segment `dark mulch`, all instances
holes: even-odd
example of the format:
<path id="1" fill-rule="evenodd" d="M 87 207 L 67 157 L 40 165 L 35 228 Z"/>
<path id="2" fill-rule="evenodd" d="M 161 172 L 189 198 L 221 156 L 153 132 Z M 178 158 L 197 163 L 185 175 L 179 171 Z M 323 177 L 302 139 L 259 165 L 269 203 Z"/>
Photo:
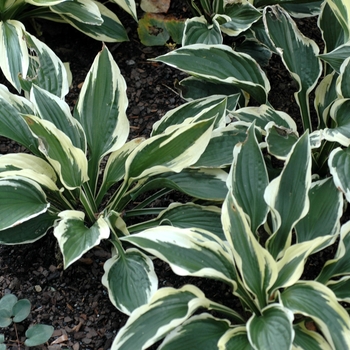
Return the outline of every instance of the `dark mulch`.
<path id="1" fill-rule="evenodd" d="M 127 317 L 115 309 L 110 302 L 105 289 L 101 284 L 104 263 L 110 256 L 109 247 L 103 244 L 87 253 L 81 260 L 66 270 L 62 270 L 56 257 L 56 247 L 52 234 L 48 235 L 32 245 L 0 246 L 0 290 L 2 294 L 13 293 L 20 298 L 29 298 L 33 306 L 28 322 L 18 325 L 18 330 L 21 336 L 29 323 L 41 323 L 53 325 L 56 331 L 50 341 L 58 341 L 56 345 L 44 345 L 41 349 L 60 349 L 66 345 L 75 350 L 82 349 L 98 350 L 109 349 L 118 330 L 125 324 Z M 120 13 L 123 22 L 129 32 L 130 41 L 118 44 L 107 44 L 115 59 L 127 83 L 129 102 L 128 114 L 131 125 L 131 138 L 139 136 L 148 136 L 152 125 L 156 121 L 167 111 L 179 105 L 183 102 L 172 90 L 175 79 L 181 80 L 185 74 L 159 63 L 153 63 L 147 60 L 168 52 L 168 47 L 145 47 L 139 43 L 136 31 L 136 24 L 128 17 Z M 101 43 L 92 40 L 67 25 L 43 23 L 44 34 L 42 38 L 56 53 L 62 60 L 70 62 L 74 80 L 68 99 L 71 106 L 75 103 L 82 83 L 96 55 L 101 48 Z M 270 101 L 275 108 L 283 110 L 296 118 L 300 115 L 293 97 L 296 87 L 283 67 L 279 58 L 274 56 L 266 72 L 272 84 Z M 213 300 L 237 308 L 235 300 L 226 286 L 219 282 L 175 276 L 168 266 L 159 261 L 155 261 L 160 287 L 165 286 L 179 287 L 187 283 L 195 282 Z M 23 151 L 18 145 L 0 137 L 0 150 L 1 154 Z M 302 29 L 309 34 L 315 26 L 315 20 L 302 20 Z M 16 340 L 15 329 L 11 327 L 5 330 L 6 338 Z M 181 17 L 183 7 L 178 3 L 171 8 Z M 15 344 L 8 349 L 17 349 Z"/>

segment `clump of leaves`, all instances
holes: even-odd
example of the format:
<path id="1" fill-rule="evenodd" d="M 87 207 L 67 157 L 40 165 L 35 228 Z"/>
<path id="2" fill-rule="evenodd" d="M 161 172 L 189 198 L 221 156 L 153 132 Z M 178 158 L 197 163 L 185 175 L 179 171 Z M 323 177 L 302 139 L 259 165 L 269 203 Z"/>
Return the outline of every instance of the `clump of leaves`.
<path id="1" fill-rule="evenodd" d="M 0 327 L 2 328 L 9 327 L 12 323 L 15 330 L 17 337 L 16 341 L 19 349 L 21 345 L 18 332 L 16 324 L 21 322 L 25 320 L 29 315 L 31 310 L 31 302 L 27 299 L 22 299 L 18 300 L 16 296 L 12 294 L 5 294 L 0 300 Z M 25 333 L 26 339 L 24 343 L 25 346 L 31 347 L 43 344 L 52 336 L 54 329 L 52 326 L 39 324 L 36 324 L 29 327 Z M 3 334 L 0 334 L 0 350 L 6 350 L 5 337 Z"/>

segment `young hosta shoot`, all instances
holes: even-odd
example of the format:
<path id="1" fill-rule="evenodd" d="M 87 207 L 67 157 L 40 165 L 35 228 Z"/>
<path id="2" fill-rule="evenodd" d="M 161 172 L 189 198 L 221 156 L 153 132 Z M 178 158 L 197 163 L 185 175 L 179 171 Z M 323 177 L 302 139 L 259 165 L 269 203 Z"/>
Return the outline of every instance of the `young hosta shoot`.
<path id="1" fill-rule="evenodd" d="M 0 327 L 3 328 L 7 327 L 14 323 L 14 326 L 17 330 L 16 324 L 21 322 L 25 320 L 29 315 L 31 310 L 31 304 L 28 299 L 24 299 L 18 300 L 16 296 L 12 294 L 5 294 L 0 300 Z M 26 339 L 24 345 L 31 347 L 43 344 L 49 340 L 53 333 L 54 329 L 52 326 L 44 325 L 40 324 L 36 324 L 29 327 L 25 333 Z M 0 350 L 6 349 L 5 341 L 5 337 L 2 335 L 0 335 Z M 19 338 L 17 339 L 18 346 L 20 344 Z"/>

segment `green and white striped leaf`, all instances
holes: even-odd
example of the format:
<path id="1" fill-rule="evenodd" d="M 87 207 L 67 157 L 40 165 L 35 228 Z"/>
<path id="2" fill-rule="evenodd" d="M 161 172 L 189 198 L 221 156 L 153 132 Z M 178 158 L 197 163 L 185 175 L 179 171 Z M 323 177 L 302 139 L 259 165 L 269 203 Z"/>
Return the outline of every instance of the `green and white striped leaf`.
<path id="1" fill-rule="evenodd" d="M 350 276 L 347 276 L 343 277 L 338 280 L 332 280 L 328 281 L 326 285 L 330 289 L 334 292 L 336 296 L 338 301 L 346 302 L 349 303 L 350 301 L 349 289 L 350 287 Z"/>
<path id="2" fill-rule="evenodd" d="M 20 113 L 25 114 L 34 114 L 33 107 L 32 103 L 26 98 L 22 97 L 22 96 L 11 93 L 5 85 L 0 84 L 0 98 L 6 101 L 16 110 Z"/>
<path id="3" fill-rule="evenodd" d="M 336 236 L 340 231 L 340 219 L 343 214 L 343 198 L 341 193 L 334 184 L 332 178 L 317 181 L 312 183 L 308 194 L 310 203 L 309 210 L 306 216 L 297 223 L 295 227 L 297 235 L 297 239 L 298 243 L 312 240 L 322 236 L 330 235 L 331 236 Z"/>
<path id="4" fill-rule="evenodd" d="M 316 331 L 312 331 L 306 328 L 304 321 L 300 323 L 294 325 L 295 336 L 293 343 L 293 350 L 302 350 L 306 349 L 319 350 L 330 350 L 332 349 L 328 342 Z"/>
<path id="5" fill-rule="evenodd" d="M 293 131 L 297 131 L 297 127 L 295 122 L 287 113 L 280 111 L 276 111 L 271 107 L 267 105 L 263 104 L 258 107 L 247 107 L 241 108 L 236 111 L 231 113 L 233 117 L 246 122 L 251 123 L 255 120 L 256 127 L 260 128 L 261 130 L 265 130 L 266 126 L 271 122 L 274 122 L 277 126 L 282 127 L 293 130 Z"/>
<path id="6" fill-rule="evenodd" d="M 231 247 L 236 265 L 246 288 L 254 295 L 255 302 L 259 309 L 264 308 L 268 302 L 268 290 L 274 283 L 277 277 L 278 272 L 276 263 L 270 253 L 261 246 L 252 232 L 245 214 L 230 190 L 222 207 L 222 223 L 225 235 Z"/>
<path id="7" fill-rule="evenodd" d="M 233 158 L 232 151 L 235 145 L 239 143 L 244 141 L 246 137 L 246 128 L 240 127 L 236 124 L 232 124 L 225 127 L 218 128 L 213 131 L 209 143 L 207 147 L 199 159 L 192 167 L 207 168 L 223 168 L 228 166 L 232 164 Z"/>
<path id="8" fill-rule="evenodd" d="M 278 304 L 271 304 L 264 308 L 259 316 L 255 314 L 249 319 L 247 323 L 248 337 L 250 342 L 255 349 L 267 349 L 276 350 L 287 349 L 291 350 L 294 336 L 294 330 L 292 325 L 294 317 L 293 313 L 289 310 Z"/>
<path id="9" fill-rule="evenodd" d="M 231 328 L 222 336 L 217 345 L 219 350 L 239 349 L 240 350 L 254 350 L 249 341 L 247 331 L 245 326 L 239 326 L 237 327 Z"/>
<path id="10" fill-rule="evenodd" d="M 20 80 L 23 89 L 29 91 L 32 85 L 35 84 L 47 91 L 63 99 L 69 91 L 69 82 L 67 68 L 54 52 L 45 44 L 29 33 L 24 33 L 28 49 L 30 54 L 29 57 L 29 67 L 26 75 L 22 74 Z"/>
<path id="11" fill-rule="evenodd" d="M 343 193 L 347 201 L 350 202 L 350 185 L 349 181 L 350 167 L 349 161 L 350 157 L 350 146 L 345 149 L 338 147 L 332 151 L 329 156 L 328 163 L 329 169 L 331 174 L 332 174 L 335 186 Z"/>
<path id="12" fill-rule="evenodd" d="M 36 6 L 43 6 L 41 7 L 53 6 L 61 3 L 68 0 L 25 0 L 25 2 Z"/>
<path id="13" fill-rule="evenodd" d="M 112 0 L 110 1 L 116 3 L 120 6 L 127 12 L 137 21 L 137 16 L 136 5 L 134 0 Z"/>
<path id="14" fill-rule="evenodd" d="M 168 111 L 163 117 L 152 126 L 152 136 L 154 136 L 163 133 L 167 128 L 175 125 L 179 125 L 185 122 L 188 123 L 210 118 L 216 116 L 216 127 L 225 126 L 225 121 L 227 98 L 226 96 L 221 96 L 215 95 L 188 102 Z"/>
<path id="15" fill-rule="evenodd" d="M 264 192 L 269 182 L 268 175 L 264 159 L 255 135 L 255 122 L 248 128 L 246 140 L 236 145 L 233 151 L 233 161 L 228 181 L 228 187 L 232 187 L 232 193 L 239 205 L 248 216 L 251 231 L 256 234 L 258 229 L 265 221 L 269 210 L 264 198 Z"/>
<path id="16" fill-rule="evenodd" d="M 22 176 L 33 180 L 43 186 L 53 191 L 57 191 L 59 190 L 56 184 L 57 178 L 56 174 L 50 164 L 44 160 L 36 156 L 30 154 L 22 153 L 11 153 L 0 156 L 0 177 L 6 177 L 16 175 Z"/>
<path id="17" fill-rule="evenodd" d="M 340 72 L 340 68 L 344 61 L 344 60 L 348 58 L 350 54 L 350 40 L 342 45 L 339 46 L 333 50 L 327 53 L 319 55 L 319 58 L 326 62 L 338 73 Z"/>
<path id="18" fill-rule="evenodd" d="M 206 305 L 208 302 L 205 298 L 204 294 L 195 286 L 187 285 L 177 290 L 172 288 L 163 288 L 158 290 L 153 296 L 149 303 L 140 307 L 133 312 L 123 328 L 121 328 L 113 342 L 111 350 L 115 350 L 146 349 L 185 321 L 199 308 Z"/>
<path id="19" fill-rule="evenodd" d="M 27 50 L 26 40 L 24 35 L 25 31 L 24 25 L 20 22 L 16 20 L 9 20 L 5 21 L 0 21 L 0 67 L 5 77 L 16 89 L 19 93 L 21 91 L 21 87 L 18 75 L 26 76 L 29 65 L 29 56 Z"/>
<path id="20" fill-rule="evenodd" d="M 92 248 L 100 243 L 101 239 L 108 239 L 110 232 L 108 225 L 105 220 L 101 216 L 91 227 L 87 227 L 84 222 L 85 213 L 73 210 L 66 210 L 58 214 L 60 220 L 56 222 L 54 230 L 54 236 L 57 238 L 59 246 L 63 256 L 64 266 L 65 269 L 80 258 L 84 254 Z"/>
<path id="21" fill-rule="evenodd" d="M 207 231 L 193 228 L 186 229 L 182 229 L 170 226 L 158 226 L 120 239 L 122 240 L 131 243 L 168 263 L 172 269 L 177 275 L 184 276 L 194 276 L 212 278 L 224 281 L 234 287 L 235 283 L 236 273 L 233 261 L 230 254 L 222 241 L 215 235 Z"/>
<path id="22" fill-rule="evenodd" d="M 115 255 L 106 261 L 104 268 L 105 272 L 102 278 L 103 285 L 107 288 L 110 300 L 117 309 L 128 315 L 138 307 L 149 302 L 150 298 L 158 290 L 158 279 L 155 273 L 153 264 L 151 259 L 139 250 L 133 249 L 129 249 L 122 255 Z"/>
<path id="23" fill-rule="evenodd" d="M 299 86 L 299 90 L 295 93 L 295 97 L 300 109 L 303 122 L 304 130 L 312 131 L 312 127 L 309 106 L 309 95 L 317 83 L 322 71 L 322 64 L 318 57 L 319 49 L 316 43 L 302 34 L 288 13 L 280 7 L 276 6 L 264 8 L 264 14 L 263 18 L 265 27 L 268 35 L 286 67 Z"/>
<path id="24" fill-rule="evenodd" d="M 236 36 L 247 30 L 257 21 L 261 18 L 261 14 L 252 4 L 247 1 L 241 1 L 243 2 L 227 3 L 224 9 L 225 15 L 231 19 L 222 23 L 220 14 L 215 16 L 219 19 L 216 19 L 221 23 L 220 27 L 222 32 L 230 36 Z"/>
<path id="25" fill-rule="evenodd" d="M 88 180 L 87 167 L 88 169 L 87 160 L 83 151 L 79 148 L 74 147 L 69 137 L 56 127 L 51 122 L 32 116 L 24 116 L 25 120 L 35 136 L 37 137 L 39 144 L 39 149 L 56 171 L 65 187 L 69 189 L 73 189 L 79 187 Z"/>
<path id="26" fill-rule="evenodd" d="M 283 253 L 291 244 L 291 233 L 293 228 L 298 221 L 306 215 L 309 209 L 309 201 L 308 194 L 311 183 L 311 152 L 307 131 L 298 141 L 294 146 L 285 163 L 285 165 L 280 175 L 271 181 L 267 187 L 264 196 L 266 202 L 270 208 L 271 212 L 272 225 L 271 230 L 273 234 L 270 237 L 267 242 L 267 246 L 270 253 L 276 258 L 280 257 Z"/>
<path id="27" fill-rule="evenodd" d="M 168 131 L 156 136 L 150 138 L 139 145 L 130 155 L 127 160 L 125 165 L 126 169 L 126 173 L 125 178 L 132 181 L 164 173 L 170 171 L 175 172 L 179 172 L 183 169 L 195 163 L 203 152 L 210 141 L 211 134 L 213 129 L 214 118 L 197 122 L 192 124 L 180 126 L 176 129 Z"/>
<path id="28" fill-rule="evenodd" d="M 325 338 L 334 349 L 347 349 L 350 338 L 350 317 L 344 308 L 337 302 L 336 297 L 332 291 L 322 284 L 315 281 L 301 281 L 282 291 L 280 298 L 283 305 L 294 313 L 299 313 L 312 318 Z"/>
<path id="29" fill-rule="evenodd" d="M 0 230 L 2 230 L 20 225 L 22 223 L 40 215 L 46 212 L 50 206 L 47 202 L 45 193 L 35 181 L 19 176 L 11 176 L 13 177 L 0 178 Z"/>
<path id="30" fill-rule="evenodd" d="M 251 56 L 233 51 L 229 46 L 223 45 L 213 45 L 196 44 L 183 47 L 156 58 L 155 61 L 162 62 L 179 69 L 189 74 L 203 79 L 210 82 L 223 83 L 228 83 L 245 91 L 260 103 L 265 103 L 267 99 L 267 95 L 270 89 L 270 84 L 265 74 L 256 62 Z"/>
<path id="31" fill-rule="evenodd" d="M 224 241 L 225 239 L 221 224 L 221 211 L 219 207 L 213 206 L 201 206 L 190 202 L 185 204 L 179 203 L 171 203 L 168 208 L 160 212 L 158 216 L 154 219 L 137 224 L 128 226 L 128 229 L 130 233 L 136 232 L 161 225 L 170 225 L 179 228 L 197 228 L 209 231 Z"/>
<path id="32" fill-rule="evenodd" d="M 193 17 L 186 20 L 182 40 L 182 46 L 185 46 L 195 44 L 204 44 L 209 45 L 222 44 L 223 38 L 221 32 L 219 23 L 213 17 L 212 23 L 208 23 L 204 16 L 198 17 Z"/>
<path id="33" fill-rule="evenodd" d="M 86 142 L 84 130 L 78 121 L 71 116 L 70 108 L 67 103 L 55 95 L 33 84 L 30 94 L 30 99 L 37 114 L 41 118 L 50 121 L 70 138 L 74 146 L 85 152 L 86 150 Z"/>
<path id="34" fill-rule="evenodd" d="M 90 185 L 94 192 L 98 175 L 100 160 L 107 154 L 117 150 L 123 146 L 127 139 L 129 131 L 129 123 L 126 115 L 126 111 L 128 104 L 126 93 L 126 84 L 124 79 L 121 74 L 119 69 L 107 47 L 104 45 L 102 50 L 96 57 L 83 85 L 74 113 L 74 117 L 78 120 L 83 127 L 86 135 L 89 151 L 89 169 Z"/>
<path id="35" fill-rule="evenodd" d="M 350 274 L 350 220 L 341 227 L 340 238 L 337 251 L 335 255 L 334 259 L 328 260 L 322 270 L 320 274 L 317 278 L 317 282 L 318 281 L 325 284 L 332 278 L 337 276 L 348 275 Z"/>
<path id="36" fill-rule="evenodd" d="M 350 38 L 350 3 L 345 0 L 326 0 L 328 5 L 329 5 L 342 27 L 344 32 L 345 37 L 348 41 Z"/>
<path id="37" fill-rule="evenodd" d="M 23 244 L 32 243 L 42 238 L 53 225 L 58 216 L 47 211 L 33 218 L 20 224 L 7 229 L 0 231 L 0 244 L 12 245 L 17 244 Z"/>
<path id="38" fill-rule="evenodd" d="M 346 58 L 348 59 L 345 59 L 340 68 L 340 74 L 337 80 L 337 91 L 340 98 L 350 98 L 350 87 L 349 83 L 350 73 L 350 57 Z"/>
<path id="39" fill-rule="evenodd" d="M 168 188 L 175 189 L 195 198 L 219 202 L 224 200 L 227 193 L 226 181 L 227 179 L 227 172 L 221 169 L 211 169 L 201 168 L 199 169 L 183 169 L 180 173 L 169 172 L 152 177 L 141 188 L 139 194 L 153 189 Z"/>
<path id="40" fill-rule="evenodd" d="M 177 328 L 168 334 L 158 349 L 161 350 L 176 350 L 183 349 L 200 350 L 204 349 L 209 350 L 217 350 L 218 346 L 217 344 L 220 339 L 230 327 L 229 321 L 228 320 L 216 318 L 211 315 L 203 312 L 202 314 L 193 316 Z"/>

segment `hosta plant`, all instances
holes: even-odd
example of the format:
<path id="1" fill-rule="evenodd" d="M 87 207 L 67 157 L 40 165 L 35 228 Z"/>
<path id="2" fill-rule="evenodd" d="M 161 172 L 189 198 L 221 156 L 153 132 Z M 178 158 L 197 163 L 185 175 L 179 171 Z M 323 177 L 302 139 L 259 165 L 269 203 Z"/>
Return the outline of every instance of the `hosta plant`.
<path id="1" fill-rule="evenodd" d="M 16 296 L 12 294 L 5 294 L 0 300 L 0 327 L 2 328 L 9 327 L 12 323 L 16 330 L 17 338 L 17 343 L 20 349 L 21 343 L 18 338 L 17 328 L 16 324 L 21 322 L 25 320 L 29 315 L 31 310 L 31 302 L 27 299 L 22 299 L 18 300 Z M 25 333 L 26 339 L 24 343 L 25 346 L 33 347 L 47 342 L 52 335 L 54 330 L 53 326 L 38 324 L 36 324 L 29 327 Z M 6 350 L 5 337 L 3 334 L 0 334 L 0 350 Z"/>
<path id="2" fill-rule="evenodd" d="M 26 29 L 23 23 L 26 20 L 46 19 L 51 21 L 68 23 L 85 34 L 97 40 L 107 42 L 122 41 L 129 40 L 126 31 L 117 16 L 102 3 L 94 0 L 2 0 L 0 4 L 0 68 L 7 79 L 19 92 L 21 88 L 18 75 L 26 77 L 30 64 L 30 53 L 31 47 L 26 38 L 29 34 Z M 116 3 L 129 13 L 137 20 L 136 8 L 134 0 L 114 0 L 110 2 Z"/>
<path id="3" fill-rule="evenodd" d="M 28 99 L 11 93 L 5 86 L 0 85 L 0 134 L 17 142 L 27 148 L 28 153 L 8 154 L 0 156 L 0 244 L 20 244 L 33 242 L 44 236 L 52 228 L 63 256 L 64 267 L 67 268 L 91 248 L 108 239 L 115 248 L 113 258 L 108 262 L 103 282 L 108 289 L 112 301 L 122 312 L 129 313 L 135 308 L 145 303 L 157 288 L 157 279 L 150 257 L 138 250 L 122 243 L 120 238 L 150 227 L 172 223 L 176 227 L 201 227 L 215 231 L 219 235 L 223 235 L 220 225 L 220 209 L 215 206 L 206 206 L 192 203 L 191 198 L 218 204 L 223 201 L 227 191 L 225 185 L 227 173 L 214 165 L 210 168 L 202 166 L 190 169 L 191 165 L 197 162 L 209 144 L 211 148 L 221 146 L 211 142 L 212 136 L 220 136 L 220 127 L 224 125 L 228 99 L 224 95 L 189 103 L 168 112 L 156 133 L 147 139 L 138 138 L 127 141 L 129 132 L 129 123 L 126 114 L 127 105 L 126 84 L 108 49 L 104 46 L 96 58 L 86 78 L 73 114 L 64 100 L 40 86 L 44 82 L 40 78 L 46 63 L 46 52 L 37 51 L 39 79 L 34 82 L 26 80 L 22 82 L 27 90 Z M 172 188 L 188 196 L 184 203 L 173 203 L 169 206 L 154 207 L 153 202 L 168 193 Z M 227 142 L 232 134 L 245 136 L 238 127 L 224 132 Z M 60 66 L 58 58 L 52 55 L 50 60 L 54 66 Z M 60 80 L 67 83 L 62 70 Z M 172 125 L 169 121 L 171 116 L 177 121 Z M 211 163 L 210 154 L 203 161 Z"/>

